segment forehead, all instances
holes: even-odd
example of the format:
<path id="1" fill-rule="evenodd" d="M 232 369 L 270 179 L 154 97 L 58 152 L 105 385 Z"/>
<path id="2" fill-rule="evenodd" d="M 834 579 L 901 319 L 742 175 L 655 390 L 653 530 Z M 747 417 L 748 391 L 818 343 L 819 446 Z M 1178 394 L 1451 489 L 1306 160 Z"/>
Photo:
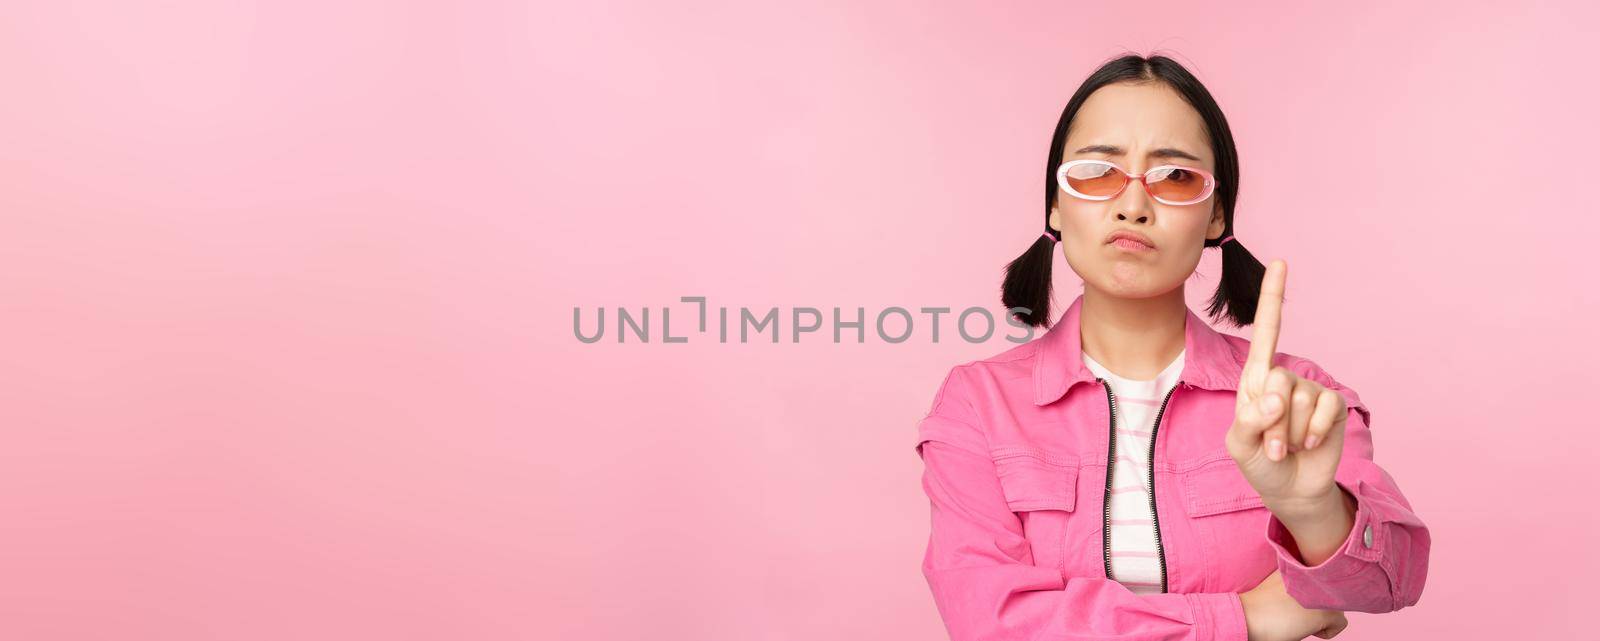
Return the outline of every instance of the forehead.
<path id="1" fill-rule="evenodd" d="M 1209 167 L 1214 161 L 1204 123 L 1198 112 L 1173 89 L 1163 83 L 1153 82 L 1140 84 L 1118 83 L 1104 86 L 1090 95 L 1074 118 L 1066 141 L 1065 154 L 1069 156 L 1077 149 L 1090 144 L 1114 145 L 1128 150 L 1131 158 L 1141 158 L 1147 150 L 1173 146 L 1201 157 Z"/>

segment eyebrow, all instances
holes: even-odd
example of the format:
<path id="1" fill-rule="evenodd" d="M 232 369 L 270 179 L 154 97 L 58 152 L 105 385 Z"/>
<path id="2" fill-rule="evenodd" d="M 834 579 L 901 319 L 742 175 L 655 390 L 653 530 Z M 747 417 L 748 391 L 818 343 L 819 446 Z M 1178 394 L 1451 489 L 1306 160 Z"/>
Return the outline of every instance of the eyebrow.
<path id="1" fill-rule="evenodd" d="M 1156 158 L 1182 158 L 1198 162 L 1202 161 L 1199 157 L 1179 149 L 1167 147 L 1151 150 L 1146 156 Z M 1100 153 L 1112 155 L 1121 155 L 1125 153 L 1124 149 L 1115 145 L 1095 144 L 1078 149 L 1075 153 Z"/>

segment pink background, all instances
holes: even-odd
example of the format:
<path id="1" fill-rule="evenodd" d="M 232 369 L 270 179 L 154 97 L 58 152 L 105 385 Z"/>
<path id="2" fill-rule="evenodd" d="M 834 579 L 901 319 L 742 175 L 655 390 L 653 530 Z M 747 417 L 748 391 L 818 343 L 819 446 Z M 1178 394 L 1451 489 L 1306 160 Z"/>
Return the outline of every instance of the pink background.
<path id="1" fill-rule="evenodd" d="M 918 566 L 928 530 L 914 430 L 949 366 L 1012 346 L 958 341 L 947 316 L 937 345 L 923 327 L 906 343 L 831 344 L 829 327 L 798 342 L 723 344 L 694 333 L 682 296 L 706 296 L 713 307 L 999 307 L 999 270 L 1040 232 L 1043 159 L 1059 110 L 1090 69 L 1123 51 L 1174 53 L 1208 84 L 1230 118 L 1243 157 L 1238 235 L 1258 256 L 1291 264 L 1281 350 L 1312 357 L 1371 403 L 1378 454 L 1434 530 L 1433 568 L 1420 605 L 1391 615 L 1351 614 L 1346 639 L 1561 637 L 1592 631 L 1597 519 L 1591 496 L 1598 427 L 1585 402 L 1594 390 L 1597 98 L 1592 60 L 1596 12 L 1580 3 L 1361 3 L 1330 9 L 1186 2 L 931 5 L 927 3 L 707 3 L 83 2 L 7 2 L 0 13 L 0 312 L 5 334 L 0 356 L 0 636 L 15 639 L 939 639 L 945 634 Z M 686 344 L 580 343 L 572 334 L 572 308 L 671 306 Z M 1211 251 L 1187 293 L 1198 310 L 1219 269 Z M 1070 302 L 1079 284 L 1058 257 L 1057 301 Z"/>

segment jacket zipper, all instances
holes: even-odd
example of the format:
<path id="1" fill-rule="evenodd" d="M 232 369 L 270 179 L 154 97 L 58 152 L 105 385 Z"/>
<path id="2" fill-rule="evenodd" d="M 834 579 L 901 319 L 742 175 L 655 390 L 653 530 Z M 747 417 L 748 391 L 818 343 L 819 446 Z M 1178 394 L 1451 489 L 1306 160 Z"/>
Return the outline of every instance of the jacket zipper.
<path id="1" fill-rule="evenodd" d="M 1116 405 L 1114 395 L 1109 384 L 1104 378 L 1096 378 L 1105 387 L 1110 409 L 1110 432 L 1107 473 L 1103 507 L 1103 543 L 1105 575 L 1107 579 L 1113 579 L 1111 567 L 1110 532 L 1111 528 L 1111 492 L 1114 480 L 1116 431 Z M 1167 592 L 1167 572 L 1163 545 L 1160 533 L 1154 488 L 1154 458 L 1157 433 L 1168 402 L 1178 386 L 1184 383 L 1180 380 L 1169 390 L 1164 398 L 1152 427 L 1148 460 L 1150 508 L 1160 568 L 1161 582 L 1161 592 Z"/>

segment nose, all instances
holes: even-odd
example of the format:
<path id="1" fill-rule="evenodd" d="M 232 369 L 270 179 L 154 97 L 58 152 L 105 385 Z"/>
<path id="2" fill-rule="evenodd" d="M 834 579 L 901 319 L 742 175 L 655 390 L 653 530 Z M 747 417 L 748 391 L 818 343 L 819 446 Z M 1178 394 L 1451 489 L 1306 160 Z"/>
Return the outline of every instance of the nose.
<path id="1" fill-rule="evenodd" d="M 1142 181 L 1138 178 L 1134 178 L 1127 183 L 1123 190 L 1113 202 L 1118 220 L 1129 220 L 1140 223 L 1149 223 L 1153 216 L 1153 200 L 1145 189 Z"/>

